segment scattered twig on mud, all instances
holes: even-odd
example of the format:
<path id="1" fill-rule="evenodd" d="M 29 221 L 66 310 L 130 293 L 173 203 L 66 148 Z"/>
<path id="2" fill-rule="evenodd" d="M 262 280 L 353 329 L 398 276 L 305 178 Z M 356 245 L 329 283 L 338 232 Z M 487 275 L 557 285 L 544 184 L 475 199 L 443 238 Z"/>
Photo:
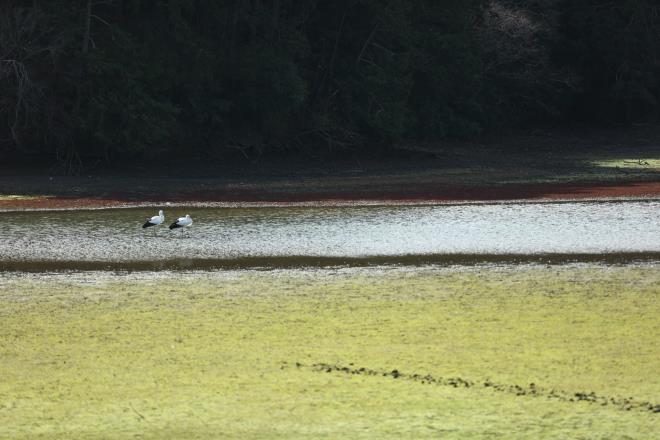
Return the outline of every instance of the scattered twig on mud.
<path id="1" fill-rule="evenodd" d="M 642 166 L 646 166 L 650 165 L 648 161 L 641 159 L 631 161 L 625 160 L 624 159 L 623 163 L 640 165 Z"/>
<path id="2" fill-rule="evenodd" d="M 129 405 L 130 407 L 140 418 L 141 419 L 146 421 L 146 417 L 136 410 L 133 405 L 132 402 L 129 402 Z"/>
<path id="3" fill-rule="evenodd" d="M 654 413 L 660 413 L 660 404 L 644 401 L 640 401 L 631 397 L 621 398 L 598 395 L 593 392 L 573 392 L 544 388 L 532 383 L 527 386 L 501 384 L 488 380 L 482 381 L 475 381 L 458 377 L 440 377 L 427 374 L 406 374 L 397 369 L 389 371 L 371 369 L 362 367 L 358 368 L 351 364 L 345 366 L 322 363 L 307 365 L 297 362 L 293 365 L 298 368 L 308 368 L 315 372 L 338 373 L 353 375 L 360 375 L 380 377 L 389 377 L 396 379 L 412 381 L 424 384 L 465 388 L 478 387 L 488 388 L 498 392 L 504 392 L 519 396 L 543 397 L 564 402 L 586 402 L 603 406 L 610 405 L 626 411 L 634 410 L 648 411 Z M 284 362 L 283 367 L 288 366 Z"/>

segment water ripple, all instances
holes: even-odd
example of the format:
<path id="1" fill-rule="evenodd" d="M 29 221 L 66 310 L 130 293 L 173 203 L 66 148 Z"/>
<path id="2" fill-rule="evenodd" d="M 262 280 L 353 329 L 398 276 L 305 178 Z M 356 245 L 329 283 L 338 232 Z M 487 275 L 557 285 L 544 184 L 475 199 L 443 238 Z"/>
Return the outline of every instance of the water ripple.
<path id="1" fill-rule="evenodd" d="M 155 232 L 140 228 L 146 218 L 156 213 L 157 209 L 118 209 L 83 211 L 0 213 L 0 261 L 160 262 L 189 260 L 225 260 L 275 257 L 354 258 L 399 256 L 584 254 L 660 252 L 660 201 L 628 201 L 607 203 L 562 203 L 365 207 L 177 209 L 170 207 L 165 211 L 167 225 L 176 217 L 189 213 L 194 219 L 194 225 L 182 232 L 162 227 Z"/>

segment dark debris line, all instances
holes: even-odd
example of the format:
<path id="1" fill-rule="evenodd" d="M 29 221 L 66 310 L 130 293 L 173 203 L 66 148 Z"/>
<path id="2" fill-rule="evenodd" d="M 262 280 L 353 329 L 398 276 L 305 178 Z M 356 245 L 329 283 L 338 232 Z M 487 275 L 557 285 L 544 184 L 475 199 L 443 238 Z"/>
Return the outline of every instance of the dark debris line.
<path id="1" fill-rule="evenodd" d="M 656 404 L 646 401 L 639 401 L 632 397 L 614 397 L 598 395 L 593 392 L 571 392 L 560 390 L 543 388 L 531 383 L 527 386 L 500 384 L 487 379 L 481 383 L 457 377 L 444 378 L 440 376 L 436 377 L 429 374 L 407 374 L 395 369 L 388 371 L 371 369 L 363 367 L 355 367 L 352 363 L 347 366 L 319 363 L 308 365 L 296 361 L 292 366 L 299 369 L 305 368 L 316 372 L 337 373 L 349 375 L 359 375 L 381 377 L 418 382 L 425 385 L 450 386 L 456 388 L 470 388 L 477 387 L 494 389 L 494 391 L 512 394 L 519 396 L 544 397 L 564 402 L 587 402 L 604 406 L 613 406 L 626 411 L 634 410 L 647 411 L 654 413 L 660 413 L 660 404 Z M 290 366 L 287 362 L 283 362 L 282 369 Z"/>

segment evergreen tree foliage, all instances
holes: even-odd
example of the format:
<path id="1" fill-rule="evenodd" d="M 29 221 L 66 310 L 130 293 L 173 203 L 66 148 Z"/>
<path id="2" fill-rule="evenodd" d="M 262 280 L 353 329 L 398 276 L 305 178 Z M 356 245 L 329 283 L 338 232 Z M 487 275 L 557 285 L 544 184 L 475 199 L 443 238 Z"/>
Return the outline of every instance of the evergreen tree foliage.
<path id="1" fill-rule="evenodd" d="M 137 157 L 162 157 L 183 151 L 203 159 L 239 153 L 253 159 L 258 154 L 368 149 L 376 153 L 401 140 L 441 141 L 448 138 L 469 138 L 486 131 L 555 121 L 626 122 L 658 120 L 660 103 L 660 6 L 653 0 L 341 0 L 331 2 L 314 0 L 90 0 L 4 0 L 0 2 L 0 152 L 46 155 L 68 172 L 76 172 L 93 163 L 112 163 Z"/>

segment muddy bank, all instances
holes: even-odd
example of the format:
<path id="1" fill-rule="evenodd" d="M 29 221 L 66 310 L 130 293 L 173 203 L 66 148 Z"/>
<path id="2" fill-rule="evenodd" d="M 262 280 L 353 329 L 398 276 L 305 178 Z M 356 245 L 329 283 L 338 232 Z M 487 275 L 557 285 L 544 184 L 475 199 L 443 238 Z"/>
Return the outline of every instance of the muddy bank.
<path id="1" fill-rule="evenodd" d="M 97 195 L 87 193 L 78 195 L 49 194 L 47 185 L 40 194 L 26 196 L 0 196 L 0 210 L 33 210 L 86 209 L 132 206 L 144 206 L 167 203 L 175 205 L 225 206 L 294 205 L 310 206 L 367 204 L 420 204 L 491 201 L 529 201 L 588 200 L 634 198 L 660 198 L 660 181 L 632 182 L 539 183 L 535 184 L 463 185 L 403 182 L 395 184 L 380 184 L 376 181 L 358 184 L 352 188 L 337 185 L 299 182 L 295 184 L 224 184 L 214 185 L 209 182 L 189 181 L 185 183 L 175 182 L 172 186 L 163 181 L 144 191 L 136 191 L 127 181 L 123 190 L 115 183 L 110 186 L 110 191 L 102 191 Z"/>
<path id="2" fill-rule="evenodd" d="M 660 126 L 648 125 L 624 129 L 594 130 L 587 129 L 522 132 L 473 143 L 405 144 L 381 157 L 348 155 L 344 158 L 295 156 L 290 158 L 270 157 L 256 161 L 198 160 L 183 157 L 171 163 L 130 163 L 114 169 L 91 168 L 79 176 L 61 176 L 32 162 L 19 166 L 0 161 L 0 210 L 76 209 L 165 204 L 214 206 L 399 204 L 421 204 L 512 200 L 517 201 L 652 198 L 660 198 Z"/>

